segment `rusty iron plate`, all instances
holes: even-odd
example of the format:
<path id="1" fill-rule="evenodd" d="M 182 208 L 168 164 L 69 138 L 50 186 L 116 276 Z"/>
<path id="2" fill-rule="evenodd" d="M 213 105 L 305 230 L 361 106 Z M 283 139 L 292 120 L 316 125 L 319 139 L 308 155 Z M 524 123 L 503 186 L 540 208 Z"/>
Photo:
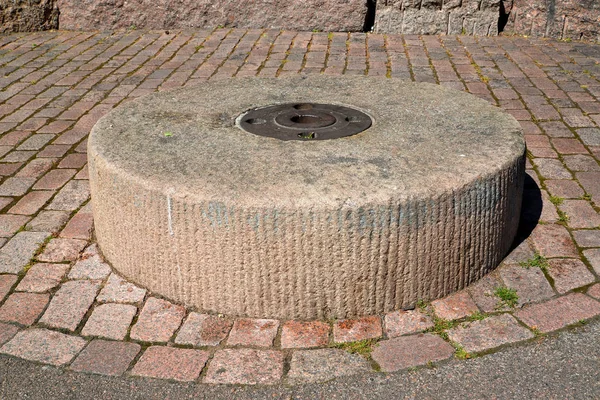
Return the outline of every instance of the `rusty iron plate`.
<path id="1" fill-rule="evenodd" d="M 250 110 L 238 118 L 238 123 L 241 128 L 253 134 L 284 140 L 330 140 L 355 135 L 369 128 L 373 122 L 367 114 L 349 107 L 331 104 L 303 103 L 290 103 L 269 106 Z"/>

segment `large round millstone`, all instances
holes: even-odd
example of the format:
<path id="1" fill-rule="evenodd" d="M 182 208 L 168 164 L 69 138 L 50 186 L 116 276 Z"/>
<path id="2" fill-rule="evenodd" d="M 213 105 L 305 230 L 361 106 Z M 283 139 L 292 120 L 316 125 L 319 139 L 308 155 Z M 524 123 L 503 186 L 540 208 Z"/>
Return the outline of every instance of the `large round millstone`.
<path id="1" fill-rule="evenodd" d="M 434 85 L 379 78 L 310 76 L 280 79 L 229 79 L 147 96 L 119 107 L 96 123 L 89 140 L 89 166 L 96 234 L 102 252 L 117 271 L 151 291 L 200 310 L 244 316 L 288 318 L 339 318 L 380 313 L 414 306 L 419 299 L 436 299 L 466 286 L 497 266 L 509 249 L 517 229 L 522 196 L 525 144 L 518 121 L 474 96 Z M 239 127 L 247 110 L 279 104 L 303 104 L 307 102 L 348 106 L 372 117 L 372 126 L 360 133 L 332 140 L 281 140 L 244 131 Z"/>

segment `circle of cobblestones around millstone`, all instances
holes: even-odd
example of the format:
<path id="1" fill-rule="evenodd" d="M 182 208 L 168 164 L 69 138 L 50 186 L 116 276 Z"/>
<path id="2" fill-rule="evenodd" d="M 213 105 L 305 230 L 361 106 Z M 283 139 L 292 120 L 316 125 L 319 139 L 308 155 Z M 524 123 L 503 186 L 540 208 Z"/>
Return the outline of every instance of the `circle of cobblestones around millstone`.
<path id="1" fill-rule="evenodd" d="M 509 249 L 517 229 L 523 187 L 525 143 L 517 120 L 474 96 L 434 85 L 364 77 L 310 77 L 282 79 L 229 79 L 151 95 L 123 105 L 100 120 L 92 130 L 88 146 L 91 191 L 97 240 L 105 256 L 121 274 L 151 291 L 200 310 L 238 316 L 290 319 L 343 318 L 377 314 L 414 306 L 419 299 L 436 299 L 461 289 L 496 267 Z M 373 118 L 373 126 L 360 134 L 342 139 L 313 142 L 285 142 L 249 134 L 235 126 L 235 119 L 246 110 L 270 104 L 291 102 L 334 103 L 362 110 Z"/>

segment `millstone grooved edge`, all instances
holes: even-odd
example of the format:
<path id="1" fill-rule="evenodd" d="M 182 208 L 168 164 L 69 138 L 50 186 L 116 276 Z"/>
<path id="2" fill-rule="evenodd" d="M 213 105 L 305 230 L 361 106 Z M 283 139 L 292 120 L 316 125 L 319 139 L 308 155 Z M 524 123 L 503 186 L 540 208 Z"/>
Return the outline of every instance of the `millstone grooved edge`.
<path id="1" fill-rule="evenodd" d="M 147 96 L 119 107 L 97 122 L 87 144 L 96 238 L 105 257 L 120 274 L 156 293 L 199 310 L 240 316 L 307 319 L 356 317 L 412 307 L 420 300 L 432 300 L 461 289 L 496 267 L 510 248 L 518 226 L 524 178 L 525 146 L 521 128 L 515 119 L 476 97 L 434 85 L 364 77 L 317 77 L 229 79 Z M 236 117 L 255 107 L 296 102 L 332 103 L 359 109 L 374 119 L 371 127 L 360 134 L 334 140 L 312 141 L 285 141 L 253 135 L 235 126 Z"/>

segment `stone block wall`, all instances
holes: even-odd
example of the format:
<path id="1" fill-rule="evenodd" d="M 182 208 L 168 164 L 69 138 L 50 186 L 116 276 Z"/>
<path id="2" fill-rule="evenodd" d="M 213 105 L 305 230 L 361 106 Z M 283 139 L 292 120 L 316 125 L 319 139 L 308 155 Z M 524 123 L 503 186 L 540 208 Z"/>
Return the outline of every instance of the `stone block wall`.
<path id="1" fill-rule="evenodd" d="M 59 12 L 55 0 L 0 0 L 0 33 L 15 32 L 24 32 L 53 29 L 57 29 L 59 22 Z"/>
<path id="2" fill-rule="evenodd" d="M 368 8 L 367 0 L 225 0 L 218 1 L 210 0 L 57 0 L 61 11 L 60 28 L 69 30 L 88 29 L 148 28 L 155 29 L 232 27 L 245 28 L 268 28 L 310 31 L 314 29 L 326 31 L 362 31 L 366 19 Z"/>
<path id="3" fill-rule="evenodd" d="M 502 0 L 378 0 L 376 9 L 374 31 L 380 33 L 427 34 L 461 34 L 485 36 L 498 34 L 498 24 Z"/>
<path id="4" fill-rule="evenodd" d="M 549 0 L 541 1 L 515 0 L 514 5 L 510 11 L 504 32 L 534 36 L 551 37 L 561 39 L 569 39 L 593 41 L 600 42 L 600 0 Z"/>
<path id="5" fill-rule="evenodd" d="M 232 27 L 285 29 L 289 30 L 352 31 L 374 30 L 379 33 L 495 35 L 500 31 L 517 34 L 579 40 L 600 41 L 600 0 L 285 0 L 156 0 L 0 0 L 0 33 L 54 29 L 79 30 L 108 30 L 126 28 L 162 29 Z"/>

